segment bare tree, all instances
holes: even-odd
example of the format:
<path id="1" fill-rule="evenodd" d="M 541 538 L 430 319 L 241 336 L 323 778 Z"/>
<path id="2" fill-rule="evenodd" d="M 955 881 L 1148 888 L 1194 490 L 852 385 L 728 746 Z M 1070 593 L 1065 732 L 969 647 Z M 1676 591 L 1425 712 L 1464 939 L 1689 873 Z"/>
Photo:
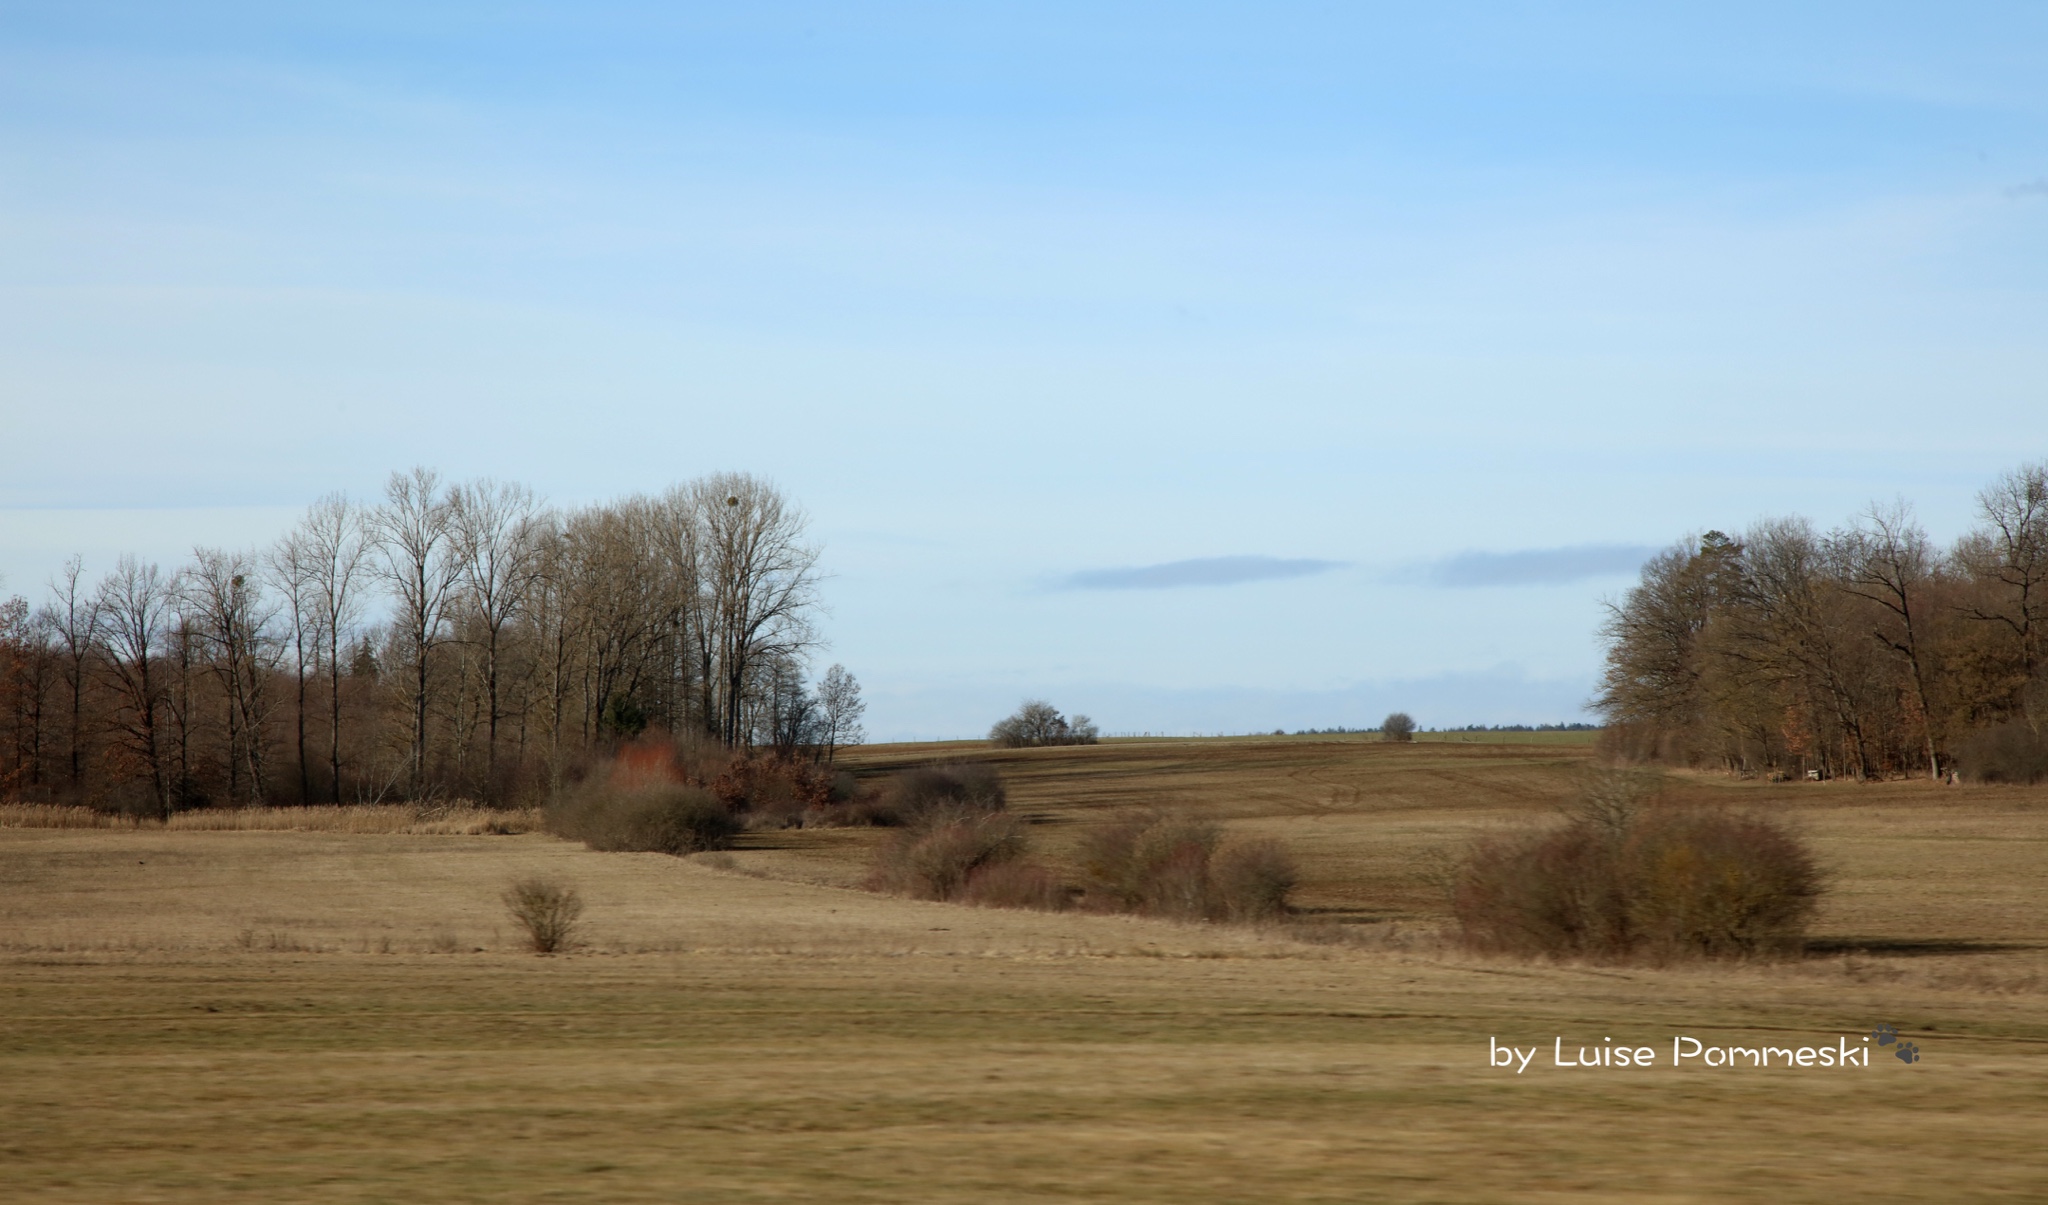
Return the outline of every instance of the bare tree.
<path id="1" fill-rule="evenodd" d="M 115 641 L 111 607 L 168 588 L 160 570 L 93 589 L 74 560 L 46 610 L 50 749 L 53 755 L 70 709 L 69 775 L 48 756 L 52 779 L 83 795 L 97 790 L 103 767 L 133 783 L 147 777 L 160 812 L 209 796 L 241 802 L 278 791 L 280 753 L 295 752 L 299 799 L 478 788 L 492 795 L 529 780 L 529 740 L 545 729 L 549 781 L 579 746 L 651 724 L 732 744 L 827 750 L 859 738 L 857 686 L 835 702 L 837 728 L 824 739 L 823 704 L 806 680 L 804 658 L 814 643 L 818 574 L 801 513 L 770 484 L 738 473 L 700 479 L 665 491 L 551 515 L 523 487 L 482 481 L 451 490 L 429 469 L 396 473 L 375 509 L 359 509 L 339 494 L 323 499 L 262 558 L 260 586 L 248 559 L 202 549 L 174 604 L 149 605 L 142 629 L 125 613 Z M 8 669 L 0 689 L 0 761 L 8 757 L 23 697 Z M 296 706 L 289 731 L 279 708 Z M 36 710 L 33 742 L 44 740 Z"/>
<path id="2" fill-rule="evenodd" d="M 456 557 L 462 571 L 465 608 L 480 630 L 487 734 L 486 792 L 495 791 L 497 782 L 499 725 L 505 713 L 500 700 L 506 631 L 527 604 L 541 563 L 541 534 L 547 528 L 539 502 L 527 486 L 485 480 L 456 488 L 451 495 L 451 517 Z"/>
<path id="3" fill-rule="evenodd" d="M 1867 777 L 1871 766 L 1866 716 L 1870 701 L 1869 684 L 1855 648 L 1850 647 L 1845 614 L 1838 604 L 1838 567 L 1808 521 L 1796 518 L 1760 522 L 1747 533 L 1739 605 L 1737 655 L 1754 675 L 1773 685 L 1791 701 L 1793 712 L 1814 742 L 1839 737 L 1857 778 Z"/>
<path id="4" fill-rule="evenodd" d="M 439 474 L 420 466 L 408 472 L 393 474 L 387 483 L 385 503 L 372 514 L 371 524 L 384 578 L 395 593 L 394 636 L 408 663 L 408 704 L 413 719 L 407 766 L 408 793 L 417 799 L 425 788 L 431 654 L 446 638 L 446 620 L 452 592 L 461 570 L 453 549 L 450 500 L 441 492 Z"/>
<path id="5" fill-rule="evenodd" d="M 1696 547 L 1689 539 L 1650 559 L 1643 567 L 1640 582 L 1618 603 L 1609 602 L 1602 632 L 1608 642 L 1608 660 L 1599 704 L 1611 722 L 1640 725 L 1669 732 L 1691 734 L 1699 724 L 1701 662 L 1700 641 L 1714 604 L 1699 566 L 1705 541 Z M 1715 531 L 1707 539 L 1727 540 Z"/>
<path id="6" fill-rule="evenodd" d="M 749 475 L 726 473 L 702 480 L 694 491 L 703 532 L 700 568 L 704 575 L 702 612 L 706 647 L 715 656 L 717 735 L 727 746 L 744 740 L 743 707 L 750 671 L 755 662 L 777 656 L 800 657 L 815 641 L 811 620 L 817 605 L 816 550 L 804 542 L 805 519 L 774 487 Z"/>
<path id="7" fill-rule="evenodd" d="M 703 613 L 701 551 L 705 535 L 695 491 L 678 485 L 646 503 L 651 550 L 661 583 L 658 594 L 661 624 L 657 640 L 658 653 L 664 660 L 660 677 L 665 677 L 664 720 L 673 731 L 715 732 L 710 692 L 714 681 Z"/>
<path id="8" fill-rule="evenodd" d="M 262 803 L 265 793 L 264 727 L 268 716 L 268 683 L 280 651 L 271 629 L 274 613 L 266 604 L 251 556 L 203 547 L 195 549 L 193 565 L 180 575 L 180 602 L 204 646 L 206 665 L 219 685 L 224 699 L 229 801 Z M 245 790 L 242 778 L 244 768 L 248 776 Z"/>
<path id="9" fill-rule="evenodd" d="M 837 746 L 863 744 L 866 736 L 862 723 L 866 704 L 862 698 L 859 682 L 842 665 L 834 664 L 826 672 L 819 684 L 817 696 L 822 716 L 827 761 L 835 760 Z"/>
<path id="10" fill-rule="evenodd" d="M 55 634 L 62 662 L 62 674 L 68 697 L 67 765 L 69 786 L 74 792 L 80 787 L 83 768 L 84 724 L 84 699 L 86 687 L 86 666 L 100 635 L 101 617 L 96 598 L 83 588 L 83 560 L 75 556 L 66 561 L 58 577 L 50 583 L 52 602 L 43 610 L 45 625 Z"/>
<path id="11" fill-rule="evenodd" d="M 620 506 L 591 508 L 574 515 L 563 525 L 556 568 L 564 587 L 565 618 L 580 650 L 583 723 L 586 738 L 632 734 L 647 722 L 638 696 L 654 644 L 663 629 L 663 595 L 644 508 L 636 499 Z"/>
<path id="12" fill-rule="evenodd" d="M 1871 506 L 1858 525 L 1841 538 L 1843 563 L 1846 569 L 1844 589 L 1875 604 L 1884 620 L 1873 627 L 1872 634 L 1881 645 L 1904 660 L 1920 718 L 1930 778 L 1941 777 L 1926 651 L 1928 640 L 1925 594 L 1933 574 L 1933 559 L 1925 532 L 1914 522 L 1910 508 L 1902 499 L 1887 507 Z"/>
<path id="13" fill-rule="evenodd" d="M 56 673 L 56 656 L 51 644 L 51 634 L 39 613 L 32 612 L 25 597 L 0 598 L 0 721 L 10 734 L 9 748 L 0 749 L 0 793 L 26 786 L 33 791 L 44 786 L 44 750 L 47 722 L 47 705 Z"/>
<path id="14" fill-rule="evenodd" d="M 291 538 L 305 574 L 313 615 L 312 625 L 324 645 L 317 653 L 328 674 L 330 721 L 328 754 L 331 802 L 341 802 L 342 681 L 345 671 L 343 649 L 360 616 L 369 573 L 367 533 L 363 513 L 341 493 L 325 496 L 310 508 Z"/>
<path id="15" fill-rule="evenodd" d="M 778 655 L 756 663 L 756 684 L 749 696 L 754 731 L 760 743 L 766 743 L 784 757 L 793 757 L 803 750 L 822 744 L 822 719 L 816 698 L 806 689 L 801 664 L 791 657 Z"/>
<path id="16" fill-rule="evenodd" d="M 1978 575 L 1991 579 L 2001 588 L 1994 606 L 1970 608 L 1972 617 L 1998 625 L 2009 631 L 2015 646 L 2015 685 L 2020 688 L 2033 679 L 2042 662 L 2043 631 L 2048 629 L 2048 461 L 2024 465 L 2003 475 L 1979 495 L 1979 509 L 1990 525 L 1988 545 L 1989 563 L 1977 565 Z"/>
<path id="17" fill-rule="evenodd" d="M 99 587 L 95 606 L 103 621 L 104 642 L 96 648 L 115 686 L 120 703 L 113 719 L 128 751 L 140 761 L 148 776 L 155 805 L 160 818 L 170 815 L 170 799 L 159 734 L 164 682 L 156 666 L 173 613 L 176 579 L 164 576 L 155 564 L 141 564 L 135 557 L 124 555 Z"/>
<path id="18" fill-rule="evenodd" d="M 266 568 L 282 598 L 293 667 L 294 691 L 294 749 L 298 783 L 297 801 L 302 804 L 310 800 L 311 792 L 307 734 L 307 692 L 309 676 L 317 666 L 320 653 L 320 611 L 315 575 L 315 559 L 303 524 L 280 539 L 266 556 Z"/>

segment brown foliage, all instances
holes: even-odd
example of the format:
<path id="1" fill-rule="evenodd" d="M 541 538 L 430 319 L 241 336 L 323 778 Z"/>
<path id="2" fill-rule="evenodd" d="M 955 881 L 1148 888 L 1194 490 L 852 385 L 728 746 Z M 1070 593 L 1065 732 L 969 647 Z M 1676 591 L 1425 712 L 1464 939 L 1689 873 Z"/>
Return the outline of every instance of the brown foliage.
<path id="1" fill-rule="evenodd" d="M 1069 905 L 1072 896 L 1055 874 L 1041 865 L 1023 861 L 1006 861 L 982 866 L 969 875 L 956 898 L 958 902 L 979 906 L 1047 911 L 1062 911 Z"/>
<path id="2" fill-rule="evenodd" d="M 886 823 L 917 826 L 939 815 L 988 813 L 1004 810 L 1007 802 L 1007 791 L 995 769 L 983 763 L 959 762 L 936 764 L 905 770 L 892 777 L 884 786 L 877 801 L 878 814 L 889 818 Z"/>
<path id="3" fill-rule="evenodd" d="M 600 760 L 582 780 L 557 791 L 542 811 L 545 829 L 561 836 L 584 841 L 592 850 L 658 852 L 679 855 L 728 847 L 741 825 L 731 805 L 703 786 L 690 783 L 684 759 L 673 745 L 650 741 L 622 748 L 612 758 Z"/>
<path id="4" fill-rule="evenodd" d="M 1608 611 L 1607 665 L 1598 706 L 1615 730 L 1606 747 L 1618 755 L 1793 777 L 1941 776 L 1956 766 L 1976 778 L 1971 761 L 2010 781 L 2035 773 L 2016 733 L 1999 726 L 2023 720 L 2035 731 L 2048 711 L 2048 463 L 2035 463 L 2003 475 L 1979 495 L 1979 525 L 1944 552 L 1933 544 L 1903 503 L 1874 507 L 1828 533 L 1799 518 L 1766 520 L 1735 537 L 1715 530 L 1682 542 L 1644 564 L 1639 584 Z"/>
<path id="5" fill-rule="evenodd" d="M 1086 834 L 1080 851 L 1090 904 L 1099 908 L 1194 920 L 1266 920 L 1284 914 L 1298 874 L 1291 856 L 1276 842 L 1260 840 L 1223 844 L 1221 828 L 1211 822 L 1163 811 L 1148 809 L 1130 812 Z"/>
<path id="6" fill-rule="evenodd" d="M 1798 950 L 1822 889 L 1822 878 L 1810 849 L 1784 824 L 1768 817 L 1650 803 L 1589 800 L 1558 827 L 1477 840 L 1450 874 L 1451 905 L 1466 945 L 1478 950 L 1614 961 L 1769 955 Z"/>
<path id="7" fill-rule="evenodd" d="M 1961 771 L 1975 780 L 1987 782 L 2029 784 L 2048 781 L 2048 735 L 2025 720 L 2015 720 L 1971 733 L 1958 743 L 1957 756 Z"/>
<path id="8" fill-rule="evenodd" d="M 935 818 L 928 824 L 903 830 L 878 850 L 870 880 L 872 889 L 929 900 L 958 899 L 978 872 L 1021 858 L 1026 846 L 1022 823 L 1012 816 L 993 812 L 976 815 L 964 814 Z"/>
<path id="9" fill-rule="evenodd" d="M 835 800 L 832 773 L 814 763 L 770 755 L 751 755 L 734 759 L 703 785 L 733 812 L 751 814 L 757 823 L 772 827 L 788 827 L 799 823 L 806 810 L 826 807 Z"/>

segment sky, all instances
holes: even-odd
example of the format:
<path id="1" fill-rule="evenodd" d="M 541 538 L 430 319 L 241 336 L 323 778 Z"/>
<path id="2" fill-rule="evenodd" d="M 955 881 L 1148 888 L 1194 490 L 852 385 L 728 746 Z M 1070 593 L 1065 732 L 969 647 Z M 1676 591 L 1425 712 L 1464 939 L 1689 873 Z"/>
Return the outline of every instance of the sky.
<path id="1" fill-rule="evenodd" d="M 771 479 L 805 508 L 828 575 L 818 668 L 840 661 L 864 683 L 873 738 L 971 737 L 1031 696 L 1121 732 L 1238 732 L 1372 724 L 1397 707 L 1427 726 L 1585 720 L 1601 663 L 1598 623 L 1646 555 L 1694 532 L 1800 513 L 1827 527 L 1900 495 L 1943 542 L 1972 525 L 1975 491 L 2048 445 L 2048 7 L 2026 4 L 612 4 L 98 4 L 0 6 L 0 591 L 35 596 L 69 554 L 99 572 L 125 551 L 174 565 L 196 545 L 262 545 L 330 490 L 373 498 L 395 468 L 526 481 L 557 504 L 580 505 L 732 468 Z"/>

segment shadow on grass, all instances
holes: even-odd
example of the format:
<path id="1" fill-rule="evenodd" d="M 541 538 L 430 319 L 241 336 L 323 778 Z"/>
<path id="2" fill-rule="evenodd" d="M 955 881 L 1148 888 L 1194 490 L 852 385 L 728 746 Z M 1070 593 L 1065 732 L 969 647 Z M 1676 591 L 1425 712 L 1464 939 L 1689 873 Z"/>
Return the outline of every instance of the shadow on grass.
<path id="1" fill-rule="evenodd" d="M 1410 918 L 1401 913 L 1353 907 L 1336 907 L 1296 906 L 1289 909 L 1290 919 L 1327 924 L 1360 925 L 1382 924 Z"/>
<path id="2" fill-rule="evenodd" d="M 2003 953 L 2039 949 L 2040 943 L 1986 942 L 1958 939 L 1909 939 L 1866 937 L 1808 939 L 1805 945 L 1806 955 L 1814 957 L 1836 956 L 1850 954 L 1896 956 L 1919 956 Z"/>

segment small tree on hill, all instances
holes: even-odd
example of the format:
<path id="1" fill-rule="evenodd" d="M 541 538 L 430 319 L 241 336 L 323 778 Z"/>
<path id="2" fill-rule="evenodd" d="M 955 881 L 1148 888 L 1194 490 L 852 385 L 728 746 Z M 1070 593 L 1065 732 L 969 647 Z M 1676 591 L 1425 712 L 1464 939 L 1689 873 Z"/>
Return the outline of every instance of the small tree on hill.
<path id="1" fill-rule="evenodd" d="M 1024 703 L 1015 714 L 993 725 L 988 740 L 1000 747 L 1030 747 L 1097 743 L 1099 731 L 1089 717 L 1077 714 L 1070 721 L 1051 705 L 1043 700 L 1032 700 Z"/>
<path id="2" fill-rule="evenodd" d="M 834 760 L 838 746 L 862 744 L 866 735 L 861 720 L 866 709 L 858 681 L 842 665 L 834 664 L 825 674 L 818 687 L 817 697 L 822 716 L 827 761 Z"/>
<path id="3" fill-rule="evenodd" d="M 1397 742 L 1407 742 L 1412 740 L 1415 729 L 1415 721 L 1405 712 L 1395 712 L 1386 717 L 1381 726 L 1382 740 Z"/>

